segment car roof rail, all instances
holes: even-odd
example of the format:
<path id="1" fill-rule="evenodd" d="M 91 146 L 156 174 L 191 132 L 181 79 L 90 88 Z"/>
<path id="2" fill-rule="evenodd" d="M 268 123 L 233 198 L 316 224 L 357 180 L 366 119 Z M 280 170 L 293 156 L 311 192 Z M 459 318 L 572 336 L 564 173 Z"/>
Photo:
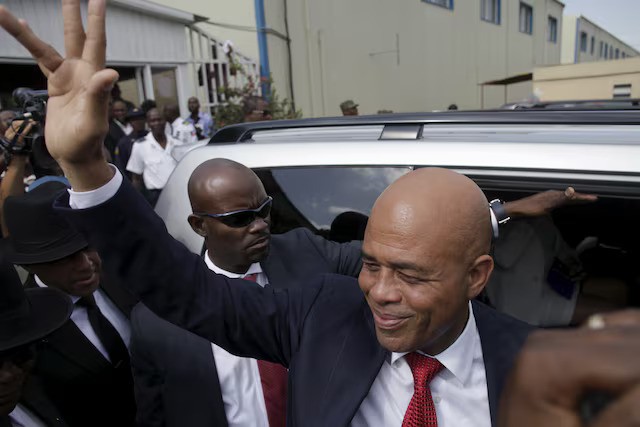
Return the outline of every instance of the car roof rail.
<path id="1" fill-rule="evenodd" d="M 233 143 L 251 140 L 252 136 L 255 132 L 283 129 L 323 127 L 343 127 L 382 125 L 396 131 L 401 129 L 405 138 L 416 128 L 411 126 L 434 125 L 519 125 L 640 125 L 640 111 L 636 110 L 552 109 L 543 110 L 493 110 L 471 111 L 448 111 L 421 113 L 403 113 L 362 116 L 354 116 L 281 120 L 234 124 L 218 130 L 210 140 L 208 144 Z M 419 137 L 420 131 L 413 138 Z"/>

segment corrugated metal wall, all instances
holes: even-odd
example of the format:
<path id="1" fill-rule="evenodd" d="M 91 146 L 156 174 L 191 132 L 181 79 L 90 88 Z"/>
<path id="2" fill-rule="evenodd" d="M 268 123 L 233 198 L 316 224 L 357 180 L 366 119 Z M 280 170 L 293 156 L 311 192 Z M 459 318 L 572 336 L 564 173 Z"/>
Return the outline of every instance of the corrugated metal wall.
<path id="1" fill-rule="evenodd" d="M 147 15 L 111 4 L 108 6 L 107 23 L 107 61 L 111 63 L 185 63 L 189 61 L 190 53 L 187 47 L 184 23 Z M 4 5 L 17 16 L 25 19 L 36 34 L 62 52 L 63 48 L 63 36 L 61 2 L 54 0 L 0 0 L 0 4 Z M 4 32 L 0 31 L 0 60 L 31 59 L 26 50 Z M 83 17 L 86 17 L 86 2 L 83 2 Z"/>

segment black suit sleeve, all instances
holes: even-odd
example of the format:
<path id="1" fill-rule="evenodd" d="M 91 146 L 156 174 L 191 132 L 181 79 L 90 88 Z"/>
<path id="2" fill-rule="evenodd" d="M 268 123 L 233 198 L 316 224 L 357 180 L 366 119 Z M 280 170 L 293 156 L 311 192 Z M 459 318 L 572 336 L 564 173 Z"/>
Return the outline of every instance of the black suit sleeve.
<path id="1" fill-rule="evenodd" d="M 318 251 L 321 257 L 325 259 L 331 267 L 332 273 L 355 277 L 359 275 L 362 266 L 361 251 L 362 243 L 357 241 L 346 243 L 339 243 L 331 241 L 316 235 L 307 229 L 303 229 L 304 234 Z"/>
<path id="2" fill-rule="evenodd" d="M 75 210 L 69 208 L 68 195 L 63 195 L 56 203 L 57 210 L 71 222 L 85 235 L 92 246 L 96 248 L 110 277 L 138 296 L 145 305 L 159 316 L 212 342 L 236 355 L 268 360 L 287 366 L 292 356 L 297 350 L 305 319 L 323 288 L 324 278 L 319 278 L 301 289 L 263 289 L 251 282 L 227 278 L 210 271 L 202 258 L 192 253 L 169 235 L 163 222 L 125 179 L 117 194 L 111 199 L 101 205 L 89 209 Z"/>

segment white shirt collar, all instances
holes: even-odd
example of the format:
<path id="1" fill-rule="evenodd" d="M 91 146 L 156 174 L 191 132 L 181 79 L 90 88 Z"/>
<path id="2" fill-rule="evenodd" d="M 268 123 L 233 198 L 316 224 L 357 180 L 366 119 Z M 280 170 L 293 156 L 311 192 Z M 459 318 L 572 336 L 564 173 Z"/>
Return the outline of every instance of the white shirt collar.
<path id="1" fill-rule="evenodd" d="M 253 274 L 258 274 L 263 273 L 260 263 L 255 263 L 251 264 L 247 271 L 243 273 L 238 274 L 238 273 L 229 272 L 215 265 L 209 256 L 208 250 L 204 254 L 205 261 L 210 270 L 214 271 L 215 273 L 223 275 L 229 278 L 243 278 L 246 276 Z"/>
<path id="2" fill-rule="evenodd" d="M 42 288 L 47 288 L 48 286 L 36 275 L 34 275 L 34 278 L 37 285 Z M 81 297 L 80 297 L 67 294 L 71 299 L 74 305 L 79 299 L 80 301 Z"/>
<path id="3" fill-rule="evenodd" d="M 476 323 L 471 302 L 469 302 L 469 315 L 467 323 L 464 329 L 454 343 L 438 355 L 433 356 L 425 355 L 436 359 L 463 384 L 467 383 L 471 376 L 473 363 L 475 352 L 475 347 L 480 340 L 475 338 L 478 334 Z M 391 353 L 391 364 L 393 365 L 407 353 Z"/>
<path id="4" fill-rule="evenodd" d="M 166 138 L 166 144 L 164 149 L 160 144 L 155 138 L 152 133 L 153 132 L 148 132 L 146 136 L 145 135 L 146 140 L 150 143 L 153 148 L 170 153 L 175 145 L 179 145 L 173 137 L 169 134 L 165 134 Z"/>

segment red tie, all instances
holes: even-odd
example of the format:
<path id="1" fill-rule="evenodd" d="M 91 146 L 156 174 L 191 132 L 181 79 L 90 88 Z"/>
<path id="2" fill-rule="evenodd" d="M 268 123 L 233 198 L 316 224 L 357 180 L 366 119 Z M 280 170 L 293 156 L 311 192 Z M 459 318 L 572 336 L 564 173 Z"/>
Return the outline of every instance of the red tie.
<path id="1" fill-rule="evenodd" d="M 287 381 L 288 370 L 281 365 L 262 360 L 257 361 L 261 379 L 266 409 L 270 427 L 285 427 L 286 411 Z M 245 280 L 257 282 L 257 274 L 251 274 L 244 277 Z"/>
<path id="2" fill-rule="evenodd" d="M 411 369 L 414 379 L 414 393 L 406 412 L 403 420 L 402 427 L 437 427 L 437 417 L 435 407 L 432 398 L 429 384 L 438 372 L 443 369 L 443 365 L 436 359 L 413 352 L 406 355 L 405 358 Z"/>

